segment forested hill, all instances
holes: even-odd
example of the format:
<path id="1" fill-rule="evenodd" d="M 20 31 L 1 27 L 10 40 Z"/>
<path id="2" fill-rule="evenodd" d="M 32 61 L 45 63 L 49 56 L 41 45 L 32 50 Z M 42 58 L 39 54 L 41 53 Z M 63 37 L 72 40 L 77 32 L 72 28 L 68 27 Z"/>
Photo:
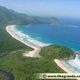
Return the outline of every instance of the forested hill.
<path id="1" fill-rule="evenodd" d="M 33 18 L 24 14 L 20 14 L 14 11 L 1 6 L 0 7 L 0 24 L 6 23 L 11 24 L 12 24 L 16 23 L 14 24 L 19 23 L 19 24 L 24 23 L 22 24 L 33 23 L 37 21 Z"/>
<path id="2" fill-rule="evenodd" d="M 10 9 L 8 9 L 4 7 L 0 6 L 0 24 L 5 23 L 12 24 L 16 23 L 14 24 L 18 23 L 16 24 L 22 24 L 35 23 L 55 23 L 57 21 L 58 23 L 59 20 L 55 17 L 49 17 L 45 18 L 41 17 L 35 17 L 29 16 L 25 14 L 21 14 L 14 11 Z"/>

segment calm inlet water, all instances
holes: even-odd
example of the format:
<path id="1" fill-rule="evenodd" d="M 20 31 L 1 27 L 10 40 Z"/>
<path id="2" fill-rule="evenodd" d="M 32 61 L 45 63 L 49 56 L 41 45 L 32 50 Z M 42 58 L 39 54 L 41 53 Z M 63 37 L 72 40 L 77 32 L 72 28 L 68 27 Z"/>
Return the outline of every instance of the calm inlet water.
<path id="1" fill-rule="evenodd" d="M 80 51 L 80 26 L 68 25 L 61 25 L 55 26 L 48 24 L 37 24 L 33 25 L 25 25 L 17 26 L 16 29 L 21 32 L 27 35 L 32 38 L 44 43 L 55 44 L 65 46 L 71 48 L 75 50 Z M 77 72 L 80 72 L 79 64 L 77 64 L 76 62 L 76 61 L 75 61 L 71 60 L 73 61 L 68 61 L 67 64 L 69 64 L 71 66 L 72 65 L 73 68 L 79 71 Z M 78 60 L 79 63 L 79 59 L 80 59 L 80 58 L 79 58 L 75 60 Z M 75 65 L 73 65 L 71 64 L 76 63 Z"/>

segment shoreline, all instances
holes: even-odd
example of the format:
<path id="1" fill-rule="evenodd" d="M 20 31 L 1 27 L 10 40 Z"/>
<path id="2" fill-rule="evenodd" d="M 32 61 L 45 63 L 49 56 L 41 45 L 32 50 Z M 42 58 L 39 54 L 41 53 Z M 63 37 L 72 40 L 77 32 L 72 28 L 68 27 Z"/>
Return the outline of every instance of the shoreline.
<path id="1" fill-rule="evenodd" d="M 6 25 L 6 30 L 13 38 L 17 40 L 30 47 L 34 49 L 35 50 L 29 51 L 25 51 L 27 52 L 23 53 L 23 56 L 32 57 L 40 57 L 39 54 L 38 54 L 43 46 L 43 45 L 34 44 L 37 42 L 32 43 L 32 40 L 31 42 L 28 40 L 24 41 L 23 38 L 25 38 L 25 35 L 22 34 L 18 32 L 18 33 L 14 30 L 16 25 L 8 25 L 7 27 Z"/>
<path id="2" fill-rule="evenodd" d="M 16 25 L 8 25 L 7 27 L 6 25 L 6 30 L 12 37 L 21 42 L 30 47 L 34 49 L 33 51 L 25 51 L 25 53 L 23 53 L 23 56 L 30 57 L 40 57 L 39 52 L 40 52 L 42 47 L 46 46 L 48 45 L 45 45 L 35 40 L 31 40 L 28 35 L 25 35 L 20 32 L 17 32 L 15 28 Z M 66 72 L 69 73 L 77 73 L 69 66 L 64 64 L 65 61 L 56 59 L 54 61 L 57 65 L 58 66 Z M 26 41 L 25 39 L 26 37 Z M 39 44 L 40 44 L 40 45 L 39 46 Z"/>
<path id="3" fill-rule="evenodd" d="M 69 73 L 79 73 L 76 71 L 68 65 L 64 63 L 66 62 L 63 60 L 54 59 L 54 62 L 62 69 L 66 72 Z"/>

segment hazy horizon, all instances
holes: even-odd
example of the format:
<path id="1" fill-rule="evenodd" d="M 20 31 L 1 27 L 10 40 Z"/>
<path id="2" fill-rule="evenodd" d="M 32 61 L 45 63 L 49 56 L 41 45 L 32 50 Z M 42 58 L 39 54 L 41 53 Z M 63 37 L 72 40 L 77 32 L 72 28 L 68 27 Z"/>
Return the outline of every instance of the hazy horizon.
<path id="1" fill-rule="evenodd" d="M 12 1 L 14 0 L 0 0 L 0 5 L 10 9 L 16 10 L 14 11 L 18 12 L 23 13 L 34 16 L 42 16 L 47 17 L 45 16 L 52 17 L 50 16 L 63 17 L 61 16 L 65 17 L 80 18 L 80 13 L 79 9 L 80 5 L 80 0 L 75 1 L 77 0 L 48 0 L 50 1 L 42 0 L 21 0 L 23 1 L 17 0 Z"/>

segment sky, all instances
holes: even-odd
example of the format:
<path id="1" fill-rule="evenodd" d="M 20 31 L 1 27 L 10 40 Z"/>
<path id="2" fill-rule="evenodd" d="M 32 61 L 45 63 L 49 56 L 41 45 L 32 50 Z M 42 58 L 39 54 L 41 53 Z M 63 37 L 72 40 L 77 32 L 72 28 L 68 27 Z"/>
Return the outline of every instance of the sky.
<path id="1" fill-rule="evenodd" d="M 34 16 L 49 16 L 52 17 L 53 16 L 62 17 L 60 16 L 67 17 L 80 18 L 80 0 L 0 0 L 0 5 L 6 7 L 10 9 L 12 9 L 18 12 L 23 13 Z"/>

